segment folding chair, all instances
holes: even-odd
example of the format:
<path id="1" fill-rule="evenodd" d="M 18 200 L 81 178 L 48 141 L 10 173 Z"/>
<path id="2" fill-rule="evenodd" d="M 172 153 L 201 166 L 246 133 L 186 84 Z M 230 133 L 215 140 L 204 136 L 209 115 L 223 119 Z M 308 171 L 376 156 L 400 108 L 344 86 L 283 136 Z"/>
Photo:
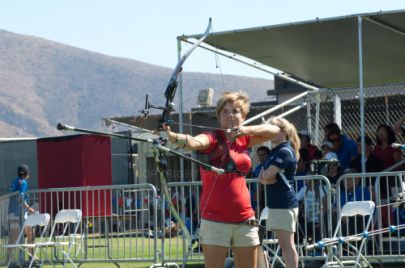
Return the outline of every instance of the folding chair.
<path id="1" fill-rule="evenodd" d="M 70 256 L 71 251 L 73 247 L 76 243 L 76 235 L 82 220 L 82 211 L 78 209 L 60 210 L 55 217 L 54 221 L 49 238 L 49 241 L 45 242 L 38 243 L 35 245 L 39 248 L 45 248 L 50 247 L 59 248 L 61 253 L 63 254 L 64 260 L 63 264 L 65 268 L 68 260 L 73 266 L 77 268 L 77 266 L 73 261 Z M 62 235 L 55 236 L 56 229 L 61 223 L 63 227 Z M 68 241 L 57 241 L 58 239 L 68 237 Z M 72 223 L 73 225 L 73 232 L 69 233 L 70 229 L 69 228 Z M 67 247 L 67 250 L 64 248 Z"/>
<path id="2" fill-rule="evenodd" d="M 312 249 L 316 247 L 328 250 L 324 265 L 321 267 L 348 267 L 349 264 L 352 267 L 372 267 L 362 252 L 369 237 L 369 229 L 373 220 L 373 216 L 375 209 L 375 205 L 373 201 L 356 201 L 352 202 L 349 202 L 344 205 L 339 216 L 337 224 L 332 238 L 325 238 L 318 242 L 312 245 L 307 247 L 307 249 Z M 343 237 L 338 237 L 342 230 L 342 221 L 343 217 L 354 217 L 358 215 L 363 216 L 369 216 L 365 227 L 364 227 L 363 231 L 356 234 Z M 349 250 L 354 253 L 355 259 L 351 260 L 345 257 L 345 260 L 340 260 L 336 250 L 336 244 L 347 245 Z M 358 248 L 350 242 L 360 242 Z"/>
<path id="3" fill-rule="evenodd" d="M 36 256 L 38 250 L 37 243 L 24 243 L 23 239 L 25 230 L 26 227 L 33 228 L 37 226 L 43 227 L 43 231 L 42 231 L 39 239 L 41 242 L 43 238 L 50 220 L 50 215 L 47 213 L 43 214 L 34 214 L 28 215 L 27 219 L 25 220 L 21 230 L 15 244 L 10 244 L 2 246 L 5 248 L 13 249 L 7 265 L 9 267 L 13 258 L 14 249 L 18 249 L 28 254 L 31 258 L 28 268 L 32 267 L 35 259 L 39 259 Z M 33 250 L 32 255 L 29 251 L 29 248 Z"/>

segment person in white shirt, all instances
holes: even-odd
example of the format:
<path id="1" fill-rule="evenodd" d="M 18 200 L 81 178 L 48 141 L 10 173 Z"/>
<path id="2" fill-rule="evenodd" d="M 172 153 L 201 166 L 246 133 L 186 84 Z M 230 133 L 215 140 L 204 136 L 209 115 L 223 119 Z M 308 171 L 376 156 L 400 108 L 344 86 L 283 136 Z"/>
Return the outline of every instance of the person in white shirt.
<path id="1" fill-rule="evenodd" d="M 337 155 L 336 153 L 331 150 L 333 150 L 333 146 L 332 142 L 328 141 L 324 141 L 321 146 L 322 155 L 322 159 L 327 160 L 337 159 Z"/>
<path id="2" fill-rule="evenodd" d="M 321 239 L 321 230 L 325 231 L 327 229 L 321 227 L 322 222 L 321 218 L 326 209 L 326 195 L 324 187 L 320 185 L 319 181 L 306 180 L 304 185 L 296 195 L 297 199 L 301 202 L 300 207 L 300 225 L 308 240 L 311 240 L 315 242 Z"/>
<path id="3" fill-rule="evenodd" d="M 334 163 L 324 164 L 320 172 L 320 174 L 325 176 L 329 178 L 330 182 L 333 184 L 335 184 L 337 180 L 341 173 L 339 169 L 339 162 Z M 321 146 L 322 156 L 322 160 L 338 160 L 338 156 L 337 155 L 333 150 L 333 146 L 332 142 L 328 141 L 324 141 Z"/>

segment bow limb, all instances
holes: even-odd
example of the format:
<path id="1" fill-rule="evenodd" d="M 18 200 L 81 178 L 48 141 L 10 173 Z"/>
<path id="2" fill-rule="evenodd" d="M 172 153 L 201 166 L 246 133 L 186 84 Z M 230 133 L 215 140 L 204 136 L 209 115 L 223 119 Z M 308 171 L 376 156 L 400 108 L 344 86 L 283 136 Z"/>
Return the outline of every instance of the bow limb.
<path id="1" fill-rule="evenodd" d="M 157 127 L 157 131 L 161 131 L 164 130 L 164 126 L 169 124 L 170 117 L 171 113 L 174 109 L 174 104 L 173 102 L 178 84 L 177 80 L 179 75 L 182 70 L 182 66 L 188 57 L 204 40 L 208 36 L 211 29 L 212 22 L 210 17 L 209 23 L 205 32 L 203 36 L 187 51 L 185 53 L 178 62 L 170 78 L 169 82 L 165 91 L 164 95 L 166 99 L 165 106 L 161 108 L 163 111 Z M 169 208 L 171 213 L 176 220 L 182 230 L 184 238 L 188 241 L 192 240 L 190 233 L 187 228 L 184 222 L 177 211 L 175 207 L 173 206 L 167 185 L 167 175 L 166 171 L 167 163 L 165 152 L 166 151 L 163 146 L 157 146 L 154 154 L 157 167 L 161 184 L 161 190 L 165 198 L 167 199 Z M 188 158 L 184 155 L 178 153 L 179 157 Z M 193 158 L 188 160 L 194 160 Z"/>
<path id="2" fill-rule="evenodd" d="M 187 51 L 184 54 L 178 62 L 171 76 L 164 95 L 166 99 L 166 102 L 157 129 L 159 131 L 163 130 L 163 125 L 169 123 L 170 115 L 173 110 L 174 110 L 174 106 L 173 102 L 178 84 L 177 80 L 180 73 L 182 71 L 182 67 L 184 63 L 189 56 L 205 39 L 208 36 L 211 29 L 212 21 L 210 17 L 209 23 L 205 32 L 203 36 Z"/>

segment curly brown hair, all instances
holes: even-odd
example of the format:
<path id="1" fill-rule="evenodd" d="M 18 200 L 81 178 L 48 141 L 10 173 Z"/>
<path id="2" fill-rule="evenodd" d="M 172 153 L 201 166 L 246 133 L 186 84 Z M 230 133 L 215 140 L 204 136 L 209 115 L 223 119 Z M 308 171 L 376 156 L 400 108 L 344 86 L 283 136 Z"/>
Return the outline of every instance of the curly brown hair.
<path id="1" fill-rule="evenodd" d="M 217 102 L 216 109 L 216 114 L 218 119 L 219 117 L 221 112 L 224 107 L 227 103 L 232 103 L 236 105 L 239 109 L 240 107 L 243 118 L 246 118 L 247 114 L 249 113 L 250 107 L 249 99 L 247 93 L 242 91 L 238 91 L 240 92 L 224 92 L 220 98 Z"/>

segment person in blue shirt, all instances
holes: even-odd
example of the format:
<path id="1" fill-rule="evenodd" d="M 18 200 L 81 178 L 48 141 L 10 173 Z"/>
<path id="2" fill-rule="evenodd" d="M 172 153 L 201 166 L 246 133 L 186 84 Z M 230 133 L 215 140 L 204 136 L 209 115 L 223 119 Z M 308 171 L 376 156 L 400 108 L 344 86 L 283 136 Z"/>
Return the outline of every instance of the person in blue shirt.
<path id="1" fill-rule="evenodd" d="M 17 242 L 18 235 L 24 218 L 29 214 L 34 213 L 34 209 L 28 205 L 28 197 L 26 193 L 28 189 L 28 185 L 27 180 L 29 177 L 29 170 L 28 166 L 24 164 L 25 165 L 20 165 L 17 169 L 17 177 L 11 184 L 9 189 L 11 193 L 18 192 L 19 194 L 10 196 L 8 219 L 10 228 L 9 235 L 9 243 L 12 244 Z M 31 228 L 27 227 L 24 231 L 27 238 L 27 243 L 33 243 L 33 231 Z M 7 254 L 9 259 L 12 252 L 10 248 Z"/>
<path id="2" fill-rule="evenodd" d="M 341 183 L 343 184 L 341 188 L 342 189 L 343 189 L 340 193 L 340 201 L 341 209 L 347 202 L 358 201 L 366 201 L 371 200 L 371 197 L 370 192 L 368 188 L 360 184 L 360 179 L 361 178 L 358 177 L 354 178 L 348 178 Z M 353 173 L 357 173 L 359 172 L 355 169 L 353 168 L 349 168 L 344 171 L 344 174 Z"/>
<path id="3" fill-rule="evenodd" d="M 264 170 L 264 164 L 267 159 L 269 154 L 270 154 L 270 149 L 266 146 L 261 146 L 257 148 L 256 153 L 258 161 L 259 162 L 253 170 L 252 173 L 252 178 L 258 178 L 260 173 L 263 168 Z M 262 192 L 263 190 L 261 186 L 255 183 L 252 183 L 250 189 L 251 201 L 252 207 L 257 213 L 258 205 L 258 201 L 259 203 L 259 208 L 263 206 L 262 201 L 264 201 L 263 196 L 264 196 Z"/>
<path id="4" fill-rule="evenodd" d="M 298 255 L 295 247 L 294 236 L 296 229 L 298 214 L 298 201 L 293 187 L 295 174 L 297 169 L 297 164 L 299 156 L 300 141 L 295 126 L 285 119 L 279 118 L 275 118 L 271 120 L 271 124 L 279 127 L 281 132 L 271 139 L 272 145 L 272 149 L 267 161 L 265 163 L 265 168 L 259 177 L 259 182 L 266 185 L 267 205 L 269 208 L 269 213 L 266 228 L 273 231 L 278 239 L 279 244 L 282 250 L 282 254 L 287 268 L 298 268 Z"/>
<path id="5" fill-rule="evenodd" d="M 344 135 L 339 132 L 333 132 L 328 134 L 328 141 L 332 142 L 333 144 L 333 150 L 336 154 L 339 161 L 340 169 L 343 171 L 348 168 L 350 167 L 350 165 L 351 161 L 355 159 L 358 155 L 356 142 L 348 138 Z"/>
<path id="6" fill-rule="evenodd" d="M 360 177 L 355 177 L 353 178 L 347 178 L 342 181 L 340 196 L 340 203 L 341 209 L 347 202 L 358 201 L 366 201 L 371 200 L 371 195 L 369 189 L 364 185 L 360 184 Z M 356 234 L 361 233 L 364 229 L 364 223 L 368 221 L 361 216 L 356 217 L 347 219 L 348 218 L 342 218 L 342 227 L 343 235 L 347 236 Z M 344 171 L 344 174 L 353 173 L 358 173 L 359 171 L 353 168 L 349 168 Z"/>

